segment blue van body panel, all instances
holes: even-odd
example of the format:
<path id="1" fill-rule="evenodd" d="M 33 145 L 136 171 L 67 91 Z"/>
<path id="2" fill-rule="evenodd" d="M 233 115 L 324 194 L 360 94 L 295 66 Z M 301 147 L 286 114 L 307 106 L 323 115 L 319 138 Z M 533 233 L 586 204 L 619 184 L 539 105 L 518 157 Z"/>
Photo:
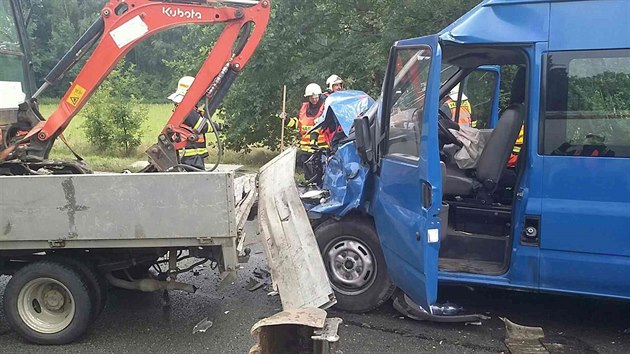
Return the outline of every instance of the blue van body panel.
<path id="1" fill-rule="evenodd" d="M 439 271 L 438 276 L 440 283 L 482 285 L 524 290 L 630 299 L 630 283 L 627 278 L 630 267 L 630 158 L 611 157 L 545 156 L 539 149 L 539 138 L 543 133 L 544 101 L 542 97 L 545 87 L 546 53 L 565 50 L 630 49 L 630 0 L 587 0 L 583 1 L 521 0 L 487 0 L 438 33 L 440 45 L 512 45 L 524 51 L 528 58 L 525 144 L 522 151 L 528 157 L 523 164 L 516 197 L 512 207 L 512 243 L 509 248 L 510 262 L 503 275 L 484 275 Z M 412 176 L 413 168 L 388 157 L 381 160 L 380 168 L 387 170 L 379 176 L 367 171 L 364 180 L 368 186 L 363 189 L 359 202 L 351 204 L 377 218 L 387 214 L 390 221 L 386 235 L 379 234 L 383 246 L 390 255 L 386 262 L 399 274 L 392 277 L 396 284 L 414 281 L 424 292 L 432 283 L 426 279 L 418 280 L 418 274 L 409 274 L 409 258 L 391 256 L 415 245 L 409 237 L 410 230 L 420 228 L 419 237 L 426 238 L 426 230 L 437 225 L 425 225 L 407 211 L 417 209 L 416 203 L 421 197 L 420 178 Z M 538 243 L 527 243 L 520 238 L 526 221 L 532 219 L 539 220 Z M 438 265 L 419 254 L 417 261 L 423 264 L 424 272 Z M 400 40 L 395 45 L 414 45 L 424 43 L 424 38 Z M 434 299 L 432 287 L 426 299 L 413 299 L 424 307 Z M 428 159 L 439 157 L 424 155 L 421 150 L 418 166 L 428 166 Z M 426 102 L 438 102 L 434 92 L 427 91 Z M 380 104 L 377 116 L 385 109 Z M 343 213 L 351 212 L 352 207 L 343 209 Z M 423 251 L 434 252 L 434 248 L 428 247 Z M 423 130 L 436 128 L 423 125 Z"/>
<path id="2" fill-rule="evenodd" d="M 493 44 L 516 43 L 530 43 L 548 40 L 549 32 L 549 3 L 520 3 L 509 6 L 478 6 L 439 33 L 441 40 L 465 44 Z"/>
<path id="3" fill-rule="evenodd" d="M 330 196 L 326 202 L 318 205 L 309 210 L 310 216 L 317 215 L 334 215 L 342 217 L 361 206 L 365 200 L 365 196 L 366 180 L 368 176 L 369 170 L 361 161 L 356 148 L 354 141 L 341 145 L 336 154 L 331 157 L 327 165 L 324 177 L 323 189 L 330 191 Z"/>
<path id="4" fill-rule="evenodd" d="M 549 50 L 568 50 L 618 48 L 630 48 L 630 27 L 628 23 L 628 14 L 630 14 L 630 1 L 624 0 L 606 0 L 602 1 L 586 1 L 579 4 L 568 2 L 560 2 L 551 4 Z"/>

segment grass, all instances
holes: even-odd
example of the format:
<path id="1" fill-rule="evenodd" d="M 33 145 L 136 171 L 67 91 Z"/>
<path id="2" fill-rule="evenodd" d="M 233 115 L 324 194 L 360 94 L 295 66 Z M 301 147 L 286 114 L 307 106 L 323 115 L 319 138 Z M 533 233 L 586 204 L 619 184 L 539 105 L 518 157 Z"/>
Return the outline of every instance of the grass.
<path id="1" fill-rule="evenodd" d="M 173 105 L 169 104 L 143 104 L 143 108 L 147 111 L 148 118 L 143 124 L 144 133 L 141 139 L 141 144 L 134 154 L 128 157 L 117 156 L 116 154 L 99 151 L 92 146 L 87 139 L 84 128 L 85 116 L 78 114 L 63 133 L 71 148 L 85 159 L 94 170 L 101 171 L 121 172 L 126 169 L 133 170 L 132 164 L 137 161 L 146 161 L 145 151 L 156 142 L 159 134 L 172 114 Z M 239 153 L 234 151 L 226 150 L 222 159 L 222 163 L 244 165 L 247 170 L 255 170 L 274 157 L 275 153 L 265 148 L 253 148 L 249 154 Z M 51 152 L 51 158 L 66 159 L 74 159 L 74 156 L 62 141 L 57 140 Z M 39 106 L 43 117 L 47 117 L 57 108 L 55 104 L 45 103 Z M 206 161 L 213 164 L 216 160 L 217 151 L 210 146 L 209 150 L 210 156 Z M 207 139 L 209 143 L 217 141 L 213 134 L 208 134 Z"/>

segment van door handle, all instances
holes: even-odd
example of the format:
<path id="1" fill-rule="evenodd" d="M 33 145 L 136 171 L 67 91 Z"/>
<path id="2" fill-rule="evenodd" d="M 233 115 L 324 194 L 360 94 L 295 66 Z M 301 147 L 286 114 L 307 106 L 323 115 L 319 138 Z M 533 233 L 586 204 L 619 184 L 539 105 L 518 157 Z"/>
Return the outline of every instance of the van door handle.
<path id="1" fill-rule="evenodd" d="M 425 182 L 422 182 L 422 204 L 425 209 L 429 209 L 432 205 L 432 188 L 430 184 L 428 182 L 424 181 Z"/>

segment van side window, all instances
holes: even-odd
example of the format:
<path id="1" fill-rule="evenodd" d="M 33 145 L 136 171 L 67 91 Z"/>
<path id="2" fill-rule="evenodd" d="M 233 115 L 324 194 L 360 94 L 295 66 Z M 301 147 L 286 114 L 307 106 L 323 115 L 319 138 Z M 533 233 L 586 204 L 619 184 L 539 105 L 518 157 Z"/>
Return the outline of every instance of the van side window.
<path id="1" fill-rule="evenodd" d="M 398 50 L 396 54 L 396 73 L 393 85 L 389 121 L 390 128 L 387 144 L 387 153 L 401 155 L 417 159 L 419 155 L 419 145 L 421 133 L 425 94 L 431 62 L 431 47 L 418 47 Z"/>
<path id="2" fill-rule="evenodd" d="M 555 52 L 548 54 L 547 61 L 544 126 L 542 151 L 546 155 L 601 157 L 630 157 L 630 50 L 599 50 L 589 51 Z"/>

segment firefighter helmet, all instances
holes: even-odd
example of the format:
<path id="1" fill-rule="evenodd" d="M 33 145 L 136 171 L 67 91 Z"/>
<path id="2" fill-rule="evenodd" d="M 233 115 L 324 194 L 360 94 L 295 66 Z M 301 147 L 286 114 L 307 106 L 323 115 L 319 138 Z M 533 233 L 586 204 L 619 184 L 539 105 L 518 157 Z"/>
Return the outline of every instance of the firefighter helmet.
<path id="1" fill-rule="evenodd" d="M 337 75 L 333 74 L 328 78 L 326 82 L 327 88 L 331 91 L 333 91 L 333 86 L 339 84 L 343 85 L 344 82 L 342 78 Z"/>
<path id="2" fill-rule="evenodd" d="M 453 101 L 457 101 L 459 94 L 460 89 L 460 85 L 459 83 L 450 91 L 449 96 Z M 466 93 L 462 93 L 462 101 L 464 101 L 468 100 L 468 97 L 464 94 Z"/>
<path id="3" fill-rule="evenodd" d="M 193 83 L 195 79 L 194 77 L 188 76 L 184 76 L 179 80 L 176 91 L 167 98 L 177 104 L 181 103 L 188 90 Z"/>
<path id="4" fill-rule="evenodd" d="M 319 85 L 315 83 L 312 83 L 306 86 L 304 97 L 309 97 L 317 95 L 318 96 L 322 94 L 322 90 L 320 86 Z"/>

